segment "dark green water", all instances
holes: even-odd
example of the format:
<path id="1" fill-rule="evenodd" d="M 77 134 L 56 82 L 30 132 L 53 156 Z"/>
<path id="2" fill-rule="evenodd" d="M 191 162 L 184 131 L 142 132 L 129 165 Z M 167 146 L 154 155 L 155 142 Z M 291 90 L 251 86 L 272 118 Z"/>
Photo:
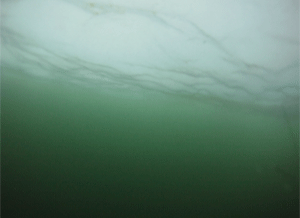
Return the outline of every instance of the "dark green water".
<path id="1" fill-rule="evenodd" d="M 275 117 L 237 109 L 233 107 L 211 106 L 180 98 L 147 94 L 144 98 L 133 99 L 102 94 L 95 90 L 68 85 L 58 82 L 39 80 L 6 69 L 2 71 L 1 97 L 2 171 L 2 218 L 49 217 L 230 217 L 298 217 L 299 206 L 298 169 L 293 168 L 298 161 L 298 152 L 294 149 L 285 120 L 281 117 Z M 293 118 L 291 124 L 294 131 L 299 132 L 298 120 Z"/>

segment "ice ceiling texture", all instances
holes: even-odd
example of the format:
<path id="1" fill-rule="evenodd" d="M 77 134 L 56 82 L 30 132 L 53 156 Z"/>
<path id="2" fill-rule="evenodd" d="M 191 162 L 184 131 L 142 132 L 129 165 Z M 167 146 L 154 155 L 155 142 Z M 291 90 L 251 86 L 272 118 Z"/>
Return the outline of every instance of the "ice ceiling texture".
<path id="1" fill-rule="evenodd" d="M 1 25 L 2 65 L 17 67 L 30 74 L 42 77 L 98 87 L 101 89 L 130 90 L 137 92 L 144 90 L 153 90 L 160 93 L 167 93 L 200 100 L 206 99 L 266 107 L 274 107 L 284 104 L 293 107 L 297 107 L 299 96 L 299 4 L 297 0 L 139 0 L 29 0 L 3 0 L 1 8 Z"/>

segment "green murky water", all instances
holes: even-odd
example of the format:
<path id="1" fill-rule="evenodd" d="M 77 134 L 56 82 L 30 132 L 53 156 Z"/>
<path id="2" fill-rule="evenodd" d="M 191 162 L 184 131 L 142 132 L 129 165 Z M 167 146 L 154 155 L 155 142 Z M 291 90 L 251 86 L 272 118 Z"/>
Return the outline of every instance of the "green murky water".
<path id="1" fill-rule="evenodd" d="M 2 217 L 44 217 L 208 217 L 297 217 L 299 207 L 298 170 L 298 149 L 295 150 L 284 118 L 279 116 L 275 117 L 239 109 L 206 104 L 173 96 L 165 96 L 149 93 L 137 98 L 129 98 L 122 96 L 103 94 L 97 90 L 68 85 L 62 82 L 46 81 L 28 77 L 11 70 L 2 69 L 1 95 L 2 166 Z M 298 118 L 293 117 L 291 123 L 294 133 L 299 133 Z"/>

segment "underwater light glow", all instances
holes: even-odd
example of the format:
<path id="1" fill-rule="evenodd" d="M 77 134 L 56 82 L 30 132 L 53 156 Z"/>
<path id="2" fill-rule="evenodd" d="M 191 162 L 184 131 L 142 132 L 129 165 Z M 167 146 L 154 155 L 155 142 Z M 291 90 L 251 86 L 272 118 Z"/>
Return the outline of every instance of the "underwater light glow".
<path id="1" fill-rule="evenodd" d="M 138 93 L 144 90 L 151 90 L 197 99 L 207 99 L 251 105 L 274 107 L 285 105 L 298 108 L 299 90 L 299 4 L 297 0 L 229 0 L 225 2 L 221 0 L 129 0 L 125 1 L 117 0 L 13 0 L 3 0 L 1 8 L 1 41 L 2 65 L 13 67 L 33 75 L 97 87 L 102 90 L 130 90 Z"/>

